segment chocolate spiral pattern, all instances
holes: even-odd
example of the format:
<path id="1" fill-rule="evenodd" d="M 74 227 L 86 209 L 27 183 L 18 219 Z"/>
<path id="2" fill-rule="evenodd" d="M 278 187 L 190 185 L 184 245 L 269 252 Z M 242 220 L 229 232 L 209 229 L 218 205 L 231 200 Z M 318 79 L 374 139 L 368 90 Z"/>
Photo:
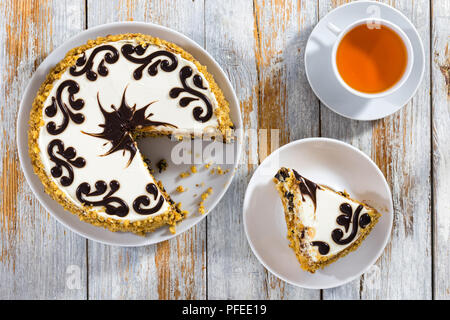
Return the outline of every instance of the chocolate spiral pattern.
<path id="1" fill-rule="evenodd" d="M 321 241 L 313 241 L 310 245 L 317 246 L 320 254 L 323 255 L 327 255 L 329 253 L 330 249 L 328 243 Z"/>
<path id="2" fill-rule="evenodd" d="M 352 207 L 347 203 L 342 203 L 339 210 L 345 214 L 337 217 L 336 222 L 340 225 L 344 226 L 347 233 L 349 227 L 351 222 L 352 228 L 351 232 L 348 237 L 343 239 L 344 233 L 341 229 L 338 228 L 333 230 L 332 234 L 332 238 L 335 243 L 342 245 L 348 244 L 353 241 L 357 234 L 359 227 L 364 228 L 369 224 L 371 220 L 369 215 L 366 213 L 360 216 L 363 206 L 359 205 L 353 214 L 352 218 Z"/>
<path id="3" fill-rule="evenodd" d="M 95 183 L 95 191 L 91 191 L 91 187 L 89 183 L 85 182 L 79 185 L 76 191 L 76 196 L 79 201 L 86 205 L 99 206 L 104 206 L 106 209 L 106 213 L 110 215 L 115 215 L 121 217 L 125 217 L 129 212 L 129 208 L 125 201 L 121 198 L 112 196 L 120 187 L 120 183 L 116 180 L 112 180 L 109 184 L 110 190 L 101 200 L 93 201 L 95 200 L 86 200 L 83 196 L 89 197 L 93 197 L 103 195 L 108 189 L 107 185 L 105 181 L 100 180 Z"/>
<path id="4" fill-rule="evenodd" d="M 74 95 L 79 92 L 80 89 L 78 83 L 72 80 L 67 80 L 62 82 L 57 89 L 56 97 L 52 97 L 52 103 L 45 108 L 45 114 L 50 118 L 54 117 L 57 113 L 59 109 L 62 114 L 63 118 L 62 123 L 58 126 L 52 121 L 48 123 L 46 127 L 48 132 L 53 135 L 57 135 L 63 132 L 67 127 L 70 119 L 77 124 L 81 124 L 85 119 L 84 115 L 80 113 L 74 113 L 62 100 L 62 95 L 63 91 L 67 88 L 69 95 L 68 101 L 69 105 L 72 109 L 77 111 L 81 110 L 84 106 L 84 100 L 80 99 L 75 100 Z"/>
<path id="5" fill-rule="evenodd" d="M 193 115 L 195 120 L 202 122 L 206 122 L 211 119 L 213 113 L 213 109 L 211 104 L 209 100 L 205 95 L 198 91 L 192 88 L 188 85 L 186 80 L 193 75 L 193 71 L 191 67 L 185 66 L 180 70 L 179 75 L 180 80 L 183 88 L 174 88 L 170 90 L 169 95 L 172 99 L 178 98 L 179 95 L 184 92 L 188 93 L 196 97 L 185 97 L 180 99 L 179 104 L 182 107 L 186 107 L 192 102 L 201 99 L 204 103 L 206 107 L 206 113 L 202 107 L 198 106 L 193 109 Z M 193 82 L 196 87 L 200 89 L 206 89 L 203 85 L 202 78 L 198 75 L 194 75 Z"/>
<path id="6" fill-rule="evenodd" d="M 354 213 L 352 208 L 349 203 L 342 203 L 339 208 L 343 214 L 338 216 L 336 220 L 337 224 L 343 226 L 346 234 L 352 224 L 352 230 L 349 236 L 343 239 L 344 233 L 341 229 L 337 228 L 333 230 L 332 235 L 331 235 L 334 242 L 340 245 L 344 245 L 348 244 L 352 242 L 356 236 L 358 231 L 358 227 L 363 228 L 370 224 L 371 218 L 369 214 L 365 213 L 360 216 L 363 206 L 361 205 L 358 206 Z M 321 241 L 313 241 L 310 245 L 317 246 L 320 254 L 323 255 L 328 255 L 330 248 L 328 243 Z"/>
<path id="7" fill-rule="evenodd" d="M 150 198 L 144 195 L 135 199 L 133 203 L 133 207 L 136 212 L 143 215 L 149 215 L 158 212 L 161 208 L 164 203 L 164 199 L 162 195 L 159 196 L 159 199 L 157 203 L 153 207 L 147 208 L 143 208 L 140 206 L 149 206 L 151 203 Z M 155 184 L 151 183 L 149 183 L 146 187 L 146 191 L 153 196 L 154 201 L 156 201 L 158 196 L 158 189 Z"/>
<path id="8" fill-rule="evenodd" d="M 348 232 L 352 216 L 353 211 L 351 205 L 347 203 L 342 203 L 339 208 L 342 213 L 344 213 L 343 215 L 339 215 L 336 220 L 337 224 L 345 227 L 345 232 Z"/>
<path id="9" fill-rule="evenodd" d="M 160 50 L 152 53 L 147 56 L 141 58 L 145 53 L 148 47 L 144 47 L 141 45 L 134 46 L 131 44 L 126 44 L 122 46 L 121 51 L 124 57 L 131 62 L 142 65 L 134 70 L 133 76 L 135 80 L 140 80 L 143 74 L 143 70 L 148 66 L 147 72 L 151 76 L 157 75 L 158 71 L 158 65 L 164 72 L 171 72 L 175 70 L 178 65 L 178 61 L 176 56 L 172 53 L 168 51 L 164 50 Z M 137 58 L 134 54 L 138 56 Z"/>
<path id="10" fill-rule="evenodd" d="M 119 58 L 119 54 L 118 50 L 114 47 L 110 45 L 104 45 L 98 47 L 94 49 L 87 60 L 85 52 L 76 62 L 76 65 L 70 68 L 70 74 L 74 76 L 79 76 L 86 73 L 86 78 L 91 81 L 95 81 L 99 75 L 104 77 L 108 75 L 108 70 L 105 65 L 105 63 L 112 64 L 117 62 Z M 107 51 L 104 56 L 97 68 L 97 72 L 93 71 L 94 63 L 94 59 L 98 53 L 103 51 Z M 77 71 L 77 67 L 82 67 L 81 69 Z"/>
<path id="11" fill-rule="evenodd" d="M 85 159 L 81 157 L 76 157 L 76 150 L 72 147 L 64 148 L 64 144 L 60 139 L 55 139 L 50 142 L 47 148 L 47 151 L 51 161 L 55 162 L 55 166 L 51 168 L 51 175 L 55 178 L 60 178 L 60 182 L 62 186 L 68 186 L 72 184 L 74 179 L 74 172 L 72 166 L 79 168 L 85 167 L 86 163 Z M 56 149 L 56 154 L 63 157 L 66 160 L 63 160 L 55 155 L 55 147 Z M 68 175 L 62 176 L 63 172 L 63 168 L 66 170 Z"/>

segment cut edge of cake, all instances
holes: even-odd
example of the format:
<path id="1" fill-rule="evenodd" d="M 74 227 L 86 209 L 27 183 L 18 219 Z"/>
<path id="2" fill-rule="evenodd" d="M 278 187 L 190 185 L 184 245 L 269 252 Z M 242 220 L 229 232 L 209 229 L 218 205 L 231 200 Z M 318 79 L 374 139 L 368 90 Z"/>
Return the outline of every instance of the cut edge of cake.
<path id="1" fill-rule="evenodd" d="M 295 170 L 281 167 L 273 179 L 277 189 L 283 205 L 286 223 L 288 231 L 287 236 L 291 247 L 295 253 L 302 269 L 312 273 L 332 263 L 345 256 L 359 247 L 363 241 L 370 233 L 382 215 L 377 210 L 357 200 L 350 198 L 349 194 L 345 192 L 338 192 L 324 185 L 317 184 L 299 175 Z M 311 235 L 308 229 L 297 215 L 297 211 L 302 204 L 302 200 L 298 198 L 302 196 L 299 187 L 300 183 L 299 176 L 305 182 L 309 184 L 314 185 L 321 189 L 329 191 L 339 195 L 348 201 L 361 205 L 370 217 L 370 223 L 364 227 L 359 235 L 349 246 L 335 254 L 328 256 L 323 256 L 317 251 L 316 262 L 311 257 L 311 245 L 310 241 Z"/>
<path id="2" fill-rule="evenodd" d="M 67 69 L 74 65 L 80 56 L 87 50 L 104 43 L 125 40 L 135 40 L 138 44 L 145 45 L 151 44 L 163 47 L 172 52 L 193 63 L 204 76 L 208 82 L 211 90 L 215 96 L 218 106 L 214 112 L 218 121 L 218 128 L 225 141 L 229 141 L 234 125 L 229 115 L 230 111 L 228 102 L 212 76 L 203 65 L 198 62 L 192 55 L 173 43 L 148 35 L 137 33 L 125 33 L 127 34 L 110 35 L 90 40 L 85 44 L 70 50 L 63 59 L 50 70 L 37 92 L 31 107 L 28 134 L 28 145 L 30 159 L 35 173 L 41 181 L 47 194 L 61 205 L 66 210 L 78 216 L 80 220 L 87 222 L 95 226 L 103 227 L 113 232 L 119 231 L 126 232 L 132 232 L 142 236 L 163 226 L 168 225 L 171 233 L 175 233 L 175 225 L 188 215 L 178 207 L 166 192 L 161 182 L 155 180 L 161 193 L 170 206 L 164 213 L 138 221 L 118 220 L 110 218 L 106 218 L 96 213 L 100 211 L 87 206 L 81 207 L 73 203 L 58 187 L 46 173 L 40 155 L 38 141 L 41 127 L 45 124 L 42 118 L 43 108 L 56 80 L 60 79 Z M 156 132 L 148 132 L 141 132 L 146 135 L 160 135 Z"/>

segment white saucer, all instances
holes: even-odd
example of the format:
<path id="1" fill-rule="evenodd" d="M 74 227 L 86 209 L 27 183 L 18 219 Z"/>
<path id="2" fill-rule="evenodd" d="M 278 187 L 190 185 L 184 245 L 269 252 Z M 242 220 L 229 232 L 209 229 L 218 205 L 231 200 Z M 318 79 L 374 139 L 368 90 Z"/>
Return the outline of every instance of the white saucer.
<path id="1" fill-rule="evenodd" d="M 195 162 L 200 160 L 195 143 L 205 145 L 209 143 L 218 143 L 229 151 L 233 148 L 234 162 L 227 165 L 220 165 L 224 170 L 229 169 L 229 173 L 222 175 L 211 175 L 207 169 L 201 164 L 197 164 L 198 172 L 185 179 L 180 180 L 179 176 L 181 172 L 188 171 L 191 165 L 187 164 L 180 165 L 172 164 L 170 155 L 172 148 L 177 144 L 166 137 L 141 139 L 139 143 L 141 152 L 155 164 L 162 158 L 166 159 L 169 165 L 167 170 L 160 174 L 156 172 L 155 177 L 161 180 L 175 202 L 182 202 L 182 209 L 190 212 L 189 216 L 176 227 L 176 234 L 171 234 L 166 226 L 142 237 L 131 233 L 111 232 L 102 228 L 80 221 L 78 217 L 64 210 L 62 206 L 47 195 L 39 178 L 34 174 L 28 153 L 27 132 L 29 127 L 28 123 L 31 106 L 39 87 L 52 67 L 61 60 L 70 49 L 83 44 L 92 39 L 110 34 L 137 33 L 147 34 L 164 39 L 177 44 L 187 50 L 202 64 L 206 66 L 222 90 L 230 106 L 230 115 L 237 129 L 242 129 L 242 124 L 239 103 L 230 82 L 222 69 L 206 51 L 193 41 L 185 36 L 168 28 L 149 23 L 135 22 L 118 22 L 99 26 L 85 31 L 70 39 L 51 53 L 41 64 L 33 75 L 22 99 L 17 121 L 17 135 L 18 151 L 21 164 L 25 177 L 39 201 L 54 218 L 71 230 L 89 239 L 110 245 L 129 246 L 137 246 L 153 244 L 172 238 L 189 229 L 198 223 L 215 207 L 229 187 L 239 160 L 242 147 L 242 130 L 237 131 L 240 135 L 235 143 L 225 145 L 220 142 L 204 142 L 196 140 L 191 143 L 194 147 L 192 157 Z M 206 214 L 200 215 L 198 211 L 198 205 L 201 200 L 201 195 L 209 187 L 213 187 L 213 192 L 205 202 Z M 174 192 L 176 187 L 181 184 L 189 190 L 181 194 Z M 222 153 L 218 151 L 214 158 L 219 159 Z M 209 157 L 204 163 L 215 160 Z"/>
<path id="2" fill-rule="evenodd" d="M 425 64 L 425 56 L 422 41 L 416 29 L 406 16 L 396 9 L 383 3 L 368 1 L 358 1 L 341 6 L 335 9 L 322 18 L 313 30 L 308 40 L 305 51 L 305 69 L 308 80 L 315 94 L 328 108 L 345 117 L 358 120 L 373 120 L 385 117 L 397 111 L 409 101 L 416 91 L 423 77 Z M 345 90 L 334 76 L 331 60 L 332 50 L 336 37 L 326 26 L 330 22 L 342 29 L 358 20 L 371 17 L 373 12 L 372 6 L 376 6 L 379 10 L 378 18 L 388 20 L 401 28 L 409 38 L 413 49 L 414 61 L 410 76 L 399 90 L 385 97 L 369 99 L 358 97 Z"/>
<path id="3" fill-rule="evenodd" d="M 243 208 L 243 217 L 246 236 L 253 251 L 259 260 L 268 270 L 281 279 L 294 285 L 306 288 L 321 289 L 335 287 L 353 280 L 366 271 L 381 255 L 388 241 L 391 232 L 393 217 L 393 206 L 391 193 L 388 185 L 383 175 L 374 162 L 365 154 L 351 145 L 333 139 L 323 138 L 308 138 L 289 143 L 274 152 L 262 162 L 252 177 L 246 192 Z M 326 185 L 338 190 L 346 190 L 350 196 L 363 201 L 377 209 L 383 215 L 372 231 L 357 250 L 340 259 L 336 262 L 312 274 L 301 269 L 294 252 L 289 246 L 289 242 L 286 237 L 287 231 L 282 204 L 272 179 L 276 172 L 282 165 L 296 170 L 302 175 L 318 183 Z"/>

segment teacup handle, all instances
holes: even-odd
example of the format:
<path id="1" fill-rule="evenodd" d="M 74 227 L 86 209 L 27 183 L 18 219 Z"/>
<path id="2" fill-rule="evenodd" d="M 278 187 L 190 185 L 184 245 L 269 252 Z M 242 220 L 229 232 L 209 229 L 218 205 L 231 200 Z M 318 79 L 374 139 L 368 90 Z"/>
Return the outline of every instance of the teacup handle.
<path id="1" fill-rule="evenodd" d="M 332 23 L 330 21 L 327 25 L 327 28 L 336 36 L 338 36 L 341 32 L 342 30 Z"/>

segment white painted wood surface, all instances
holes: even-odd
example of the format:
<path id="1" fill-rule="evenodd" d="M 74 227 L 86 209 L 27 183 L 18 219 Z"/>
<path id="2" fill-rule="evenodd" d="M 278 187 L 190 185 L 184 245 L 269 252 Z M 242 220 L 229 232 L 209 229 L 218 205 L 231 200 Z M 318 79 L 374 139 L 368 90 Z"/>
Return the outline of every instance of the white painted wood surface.
<path id="1" fill-rule="evenodd" d="M 450 50 L 449 46 L 450 38 L 450 2 L 446 0 L 432 1 L 432 16 L 431 51 L 432 111 L 432 174 L 433 185 L 432 200 L 434 222 L 433 231 L 433 249 L 432 254 L 434 258 L 434 298 L 439 299 L 449 299 L 450 293 L 450 204 L 449 196 L 450 192 L 450 141 L 449 137 L 450 117 Z"/>
<path id="2" fill-rule="evenodd" d="M 72 0 L 66 2 L 56 1 L 1 1 L 0 6 L 0 14 L 2 18 L 0 29 L 0 60 L 1 80 L 0 85 L 1 127 L 0 131 L 1 157 L 0 171 L 1 175 L 0 186 L 0 298 L 9 299 L 45 298 L 50 299 L 61 299 L 65 298 L 82 299 L 87 298 L 86 277 L 86 241 L 77 235 L 67 230 L 47 213 L 40 205 L 25 181 L 18 161 L 15 130 L 15 123 L 18 109 L 23 92 L 32 74 L 42 60 L 55 48 L 84 28 L 84 1 Z M 66 286 L 66 275 L 75 275 L 78 279 Z"/>
<path id="3" fill-rule="evenodd" d="M 116 1 L 102 0 L 1 0 L 0 12 L 4 18 L 0 24 L 0 102 L 1 115 L 0 211 L 0 299 L 206 299 L 450 299 L 450 215 L 450 210 L 449 67 L 450 6 L 447 0 L 421 1 L 399 0 L 385 2 L 401 10 L 416 26 L 424 43 L 427 60 L 424 80 L 414 98 L 399 112 L 382 120 L 371 122 L 361 122 L 344 119 L 320 104 L 308 85 L 303 68 L 304 49 L 310 32 L 320 18 L 345 1 L 331 0 L 247 0 L 243 1 L 199 0 L 153 1 L 141 0 Z M 247 163 L 252 160 L 262 161 L 267 153 L 255 139 L 249 142 L 237 175 L 222 201 L 208 217 L 193 229 L 172 240 L 153 246 L 138 248 L 109 247 L 86 240 L 62 227 L 42 209 L 24 180 L 18 161 L 15 139 L 15 122 L 21 97 L 31 74 L 50 51 L 83 29 L 104 23 L 123 20 L 150 21 L 180 31 L 204 47 L 224 69 L 236 90 L 247 129 L 280 129 L 278 140 L 272 147 L 305 137 L 322 136 L 340 139 L 358 147 L 374 159 L 387 178 L 393 193 L 395 216 L 391 241 L 380 259 L 365 275 L 349 284 L 330 290 L 305 290 L 287 284 L 268 273 L 251 252 L 244 234 L 242 222 L 242 202 L 247 184 L 256 166 Z"/>

